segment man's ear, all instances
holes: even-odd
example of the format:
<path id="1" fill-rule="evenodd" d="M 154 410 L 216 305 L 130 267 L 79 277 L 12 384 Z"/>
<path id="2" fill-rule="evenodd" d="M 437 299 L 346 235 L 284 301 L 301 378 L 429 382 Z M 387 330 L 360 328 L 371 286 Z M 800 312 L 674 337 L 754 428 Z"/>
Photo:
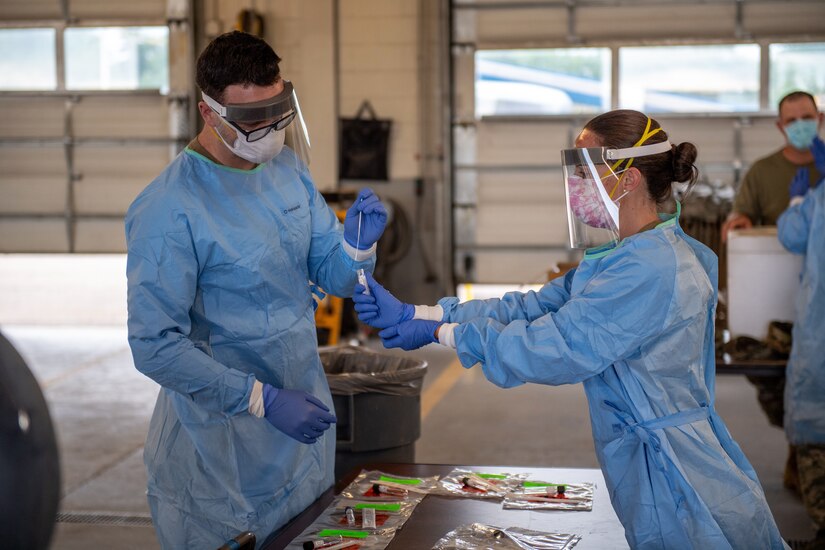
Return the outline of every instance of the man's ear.
<path id="1" fill-rule="evenodd" d="M 776 126 L 786 139 L 787 141 L 787 135 L 783 126 L 782 123 L 781 119 L 777 118 L 775 122 Z"/>
<path id="2" fill-rule="evenodd" d="M 216 118 L 218 115 L 203 101 L 199 101 L 197 105 L 200 114 L 205 123 L 206 124 L 214 128 L 218 126 L 219 122 Z"/>

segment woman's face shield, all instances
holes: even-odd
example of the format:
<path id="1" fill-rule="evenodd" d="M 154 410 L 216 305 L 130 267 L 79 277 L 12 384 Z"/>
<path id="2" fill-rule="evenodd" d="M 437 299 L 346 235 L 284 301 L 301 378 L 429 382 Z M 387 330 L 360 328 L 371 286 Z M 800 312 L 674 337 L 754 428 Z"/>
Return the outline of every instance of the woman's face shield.
<path id="1" fill-rule="evenodd" d="M 284 80 L 284 88 L 282 92 L 270 98 L 255 102 L 222 105 L 204 93 L 202 97 L 209 107 L 228 123 L 215 128 L 227 143 L 235 143 L 235 140 L 245 140 L 251 143 L 265 138 L 273 131 L 285 131 L 285 142 L 306 166 L 310 162 L 310 141 L 294 88 L 291 82 Z"/>
<path id="2" fill-rule="evenodd" d="M 605 148 L 576 148 L 561 151 L 566 196 L 570 246 L 574 248 L 589 248 L 617 241 L 619 237 L 619 219 L 618 208 L 609 195 L 601 179 L 611 176 L 619 179 L 604 159 Z"/>

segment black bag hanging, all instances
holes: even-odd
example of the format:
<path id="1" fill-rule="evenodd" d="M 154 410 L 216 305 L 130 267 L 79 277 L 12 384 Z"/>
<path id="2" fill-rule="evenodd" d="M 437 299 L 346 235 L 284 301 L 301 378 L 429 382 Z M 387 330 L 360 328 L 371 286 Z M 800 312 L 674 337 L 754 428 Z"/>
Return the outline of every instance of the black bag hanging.
<path id="1" fill-rule="evenodd" d="M 354 118 L 340 118 L 339 166 L 339 179 L 384 180 L 388 180 L 388 149 L 390 132 L 392 121 L 388 119 L 378 119 L 369 101 L 365 100 L 359 108 Z M 364 115 L 368 113 L 369 119 Z"/>

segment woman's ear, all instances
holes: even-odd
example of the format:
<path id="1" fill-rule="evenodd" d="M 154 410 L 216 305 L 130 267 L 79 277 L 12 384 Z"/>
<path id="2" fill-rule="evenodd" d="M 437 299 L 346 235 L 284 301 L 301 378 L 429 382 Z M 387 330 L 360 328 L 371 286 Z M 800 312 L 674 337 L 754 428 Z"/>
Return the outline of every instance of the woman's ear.
<path id="1" fill-rule="evenodd" d="M 621 193 L 633 191 L 637 189 L 644 181 L 644 177 L 636 167 L 630 167 L 624 174 L 621 184 Z"/>

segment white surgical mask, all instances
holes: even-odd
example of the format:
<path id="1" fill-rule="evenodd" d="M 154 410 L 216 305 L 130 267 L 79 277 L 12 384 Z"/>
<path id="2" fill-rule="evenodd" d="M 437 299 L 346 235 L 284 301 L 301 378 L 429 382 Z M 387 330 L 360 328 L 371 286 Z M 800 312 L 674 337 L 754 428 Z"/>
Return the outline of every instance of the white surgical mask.
<path id="1" fill-rule="evenodd" d="M 216 130 L 216 133 L 221 140 L 235 155 L 248 161 L 258 164 L 265 163 L 274 158 L 281 152 L 284 144 L 285 134 L 285 130 L 272 130 L 265 137 L 249 143 L 243 136 L 222 119 L 221 120 L 222 124 L 232 130 L 235 135 L 234 141 L 230 144 L 227 138 L 224 137 L 223 132 Z"/>

